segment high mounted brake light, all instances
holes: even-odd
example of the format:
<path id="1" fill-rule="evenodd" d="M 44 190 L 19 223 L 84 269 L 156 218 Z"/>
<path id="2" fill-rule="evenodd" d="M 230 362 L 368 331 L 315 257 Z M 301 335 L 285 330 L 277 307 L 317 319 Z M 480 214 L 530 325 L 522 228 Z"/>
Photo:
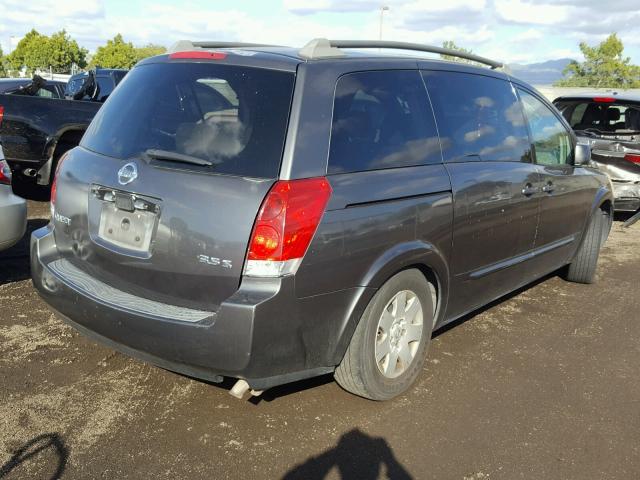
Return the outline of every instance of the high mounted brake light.
<path id="1" fill-rule="evenodd" d="M 601 103 L 611 103 L 615 102 L 616 99 L 613 97 L 594 97 L 593 100 L 594 102 Z"/>
<path id="2" fill-rule="evenodd" d="M 317 229 L 332 191 L 329 182 L 323 177 L 284 181 L 277 181 L 266 196 L 260 209 L 251 235 L 244 274 L 249 276 L 274 277 L 295 273 Z"/>
<path id="3" fill-rule="evenodd" d="M 624 158 L 626 160 L 636 164 L 640 164 L 640 154 L 626 154 Z"/>
<path id="4" fill-rule="evenodd" d="M 180 52 L 174 52 L 169 55 L 169 59 L 197 59 L 216 60 L 220 60 L 226 58 L 227 54 L 222 52 L 196 51 L 182 51 Z"/>

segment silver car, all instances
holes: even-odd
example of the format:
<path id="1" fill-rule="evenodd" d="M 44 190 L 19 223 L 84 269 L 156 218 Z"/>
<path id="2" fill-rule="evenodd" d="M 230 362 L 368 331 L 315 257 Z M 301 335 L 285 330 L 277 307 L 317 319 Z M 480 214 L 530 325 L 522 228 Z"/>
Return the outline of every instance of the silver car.
<path id="1" fill-rule="evenodd" d="M 635 212 L 640 210 L 640 98 L 639 94 L 614 92 L 610 94 L 588 94 L 582 93 L 558 98 L 553 102 L 573 128 L 581 143 L 590 145 L 592 152 L 591 160 L 599 169 L 608 174 L 612 182 L 615 200 L 614 207 L 616 211 Z"/>
<path id="2" fill-rule="evenodd" d="M 4 158 L 0 147 L 0 251 L 8 248 L 12 246 L 22 238 L 26 230 L 27 216 L 27 209 L 25 200 L 13 194 L 11 186 L 11 172 Z"/>

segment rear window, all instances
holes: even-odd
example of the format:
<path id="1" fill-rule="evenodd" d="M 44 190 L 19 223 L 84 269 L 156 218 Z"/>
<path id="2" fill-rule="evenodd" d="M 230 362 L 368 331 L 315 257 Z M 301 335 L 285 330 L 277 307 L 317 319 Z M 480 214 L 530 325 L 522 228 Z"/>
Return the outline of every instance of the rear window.
<path id="1" fill-rule="evenodd" d="M 341 77 L 337 83 L 335 95 L 328 173 L 340 173 L 412 166 L 442 162 L 436 126 L 425 88 L 418 71 L 374 71 L 348 74 Z"/>
<path id="2" fill-rule="evenodd" d="M 204 159 L 213 163 L 213 167 L 204 167 L 206 171 L 243 176 L 273 178 L 278 174 L 286 132 L 294 80 L 293 73 L 263 69 L 202 63 L 175 63 L 142 64 L 132 70 L 97 114 L 83 138 L 81 145 L 88 149 L 108 156 L 125 159 L 143 155 L 149 149 L 158 149 Z"/>
<path id="3" fill-rule="evenodd" d="M 577 101 L 560 101 L 556 105 L 573 129 L 578 130 L 590 130 L 596 133 L 611 133 L 640 132 L 640 104 L 616 102 L 612 103 L 606 102 L 595 102 L 591 100 L 579 100 Z"/>
<path id="4" fill-rule="evenodd" d="M 423 73 L 436 116 L 441 140 L 444 159 L 448 162 L 483 161 L 530 161 L 530 143 L 521 106 L 510 83 L 506 81 L 486 76 L 456 72 L 426 71 Z"/>

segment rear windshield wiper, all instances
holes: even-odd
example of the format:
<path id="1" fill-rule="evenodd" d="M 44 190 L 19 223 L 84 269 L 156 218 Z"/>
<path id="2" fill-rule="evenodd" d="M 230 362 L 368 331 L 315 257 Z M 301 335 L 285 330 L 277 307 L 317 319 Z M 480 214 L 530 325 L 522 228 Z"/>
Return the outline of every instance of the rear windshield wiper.
<path id="1" fill-rule="evenodd" d="M 203 166 L 213 166 L 213 162 L 201 158 L 174 152 L 158 149 L 149 149 L 145 151 L 146 155 L 154 159 L 171 161 L 192 164 Z"/>

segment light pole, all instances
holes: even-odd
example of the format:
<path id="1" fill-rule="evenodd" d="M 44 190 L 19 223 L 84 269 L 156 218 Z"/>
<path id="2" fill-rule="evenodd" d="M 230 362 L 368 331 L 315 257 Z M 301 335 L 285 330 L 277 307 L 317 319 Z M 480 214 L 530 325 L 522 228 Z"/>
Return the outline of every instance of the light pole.
<path id="1" fill-rule="evenodd" d="M 390 10 L 389 6 L 384 5 L 380 7 L 379 31 L 379 40 L 382 40 L 383 26 L 383 22 L 384 12 Z"/>

